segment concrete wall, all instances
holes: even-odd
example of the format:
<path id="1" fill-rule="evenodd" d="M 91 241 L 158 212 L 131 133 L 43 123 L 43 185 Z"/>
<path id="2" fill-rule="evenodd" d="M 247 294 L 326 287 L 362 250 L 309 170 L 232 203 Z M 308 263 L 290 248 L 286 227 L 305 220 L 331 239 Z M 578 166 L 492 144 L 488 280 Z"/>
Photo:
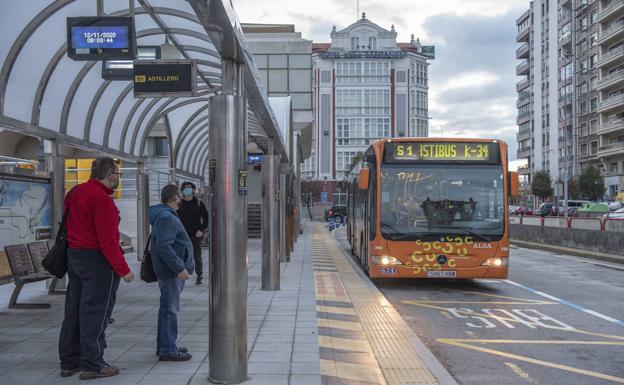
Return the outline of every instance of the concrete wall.
<path id="1" fill-rule="evenodd" d="M 624 237 L 622 233 L 618 232 L 556 227 L 510 224 L 510 238 L 525 241 L 542 243 L 560 246 L 614 254 L 624 255 Z"/>

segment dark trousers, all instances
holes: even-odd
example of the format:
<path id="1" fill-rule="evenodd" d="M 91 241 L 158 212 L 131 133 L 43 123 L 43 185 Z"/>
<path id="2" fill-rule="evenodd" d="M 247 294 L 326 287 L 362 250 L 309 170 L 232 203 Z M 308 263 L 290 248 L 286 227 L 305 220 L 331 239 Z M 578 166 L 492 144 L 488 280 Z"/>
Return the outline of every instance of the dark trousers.
<path id="1" fill-rule="evenodd" d="M 106 346 L 105 331 L 112 313 L 120 279 L 99 251 L 68 249 L 68 276 L 69 280 L 66 292 L 65 307 L 65 317 L 63 321 L 59 342 L 59 352 L 62 369 L 78 369 L 99 372 L 105 364 L 103 357 Z"/>
<path id="2" fill-rule="evenodd" d="M 194 260 L 195 264 L 195 271 L 198 277 L 204 276 L 203 275 L 203 266 L 201 254 L 201 244 L 202 238 L 198 238 L 193 235 L 191 236 L 190 236 L 193 247 Z"/>

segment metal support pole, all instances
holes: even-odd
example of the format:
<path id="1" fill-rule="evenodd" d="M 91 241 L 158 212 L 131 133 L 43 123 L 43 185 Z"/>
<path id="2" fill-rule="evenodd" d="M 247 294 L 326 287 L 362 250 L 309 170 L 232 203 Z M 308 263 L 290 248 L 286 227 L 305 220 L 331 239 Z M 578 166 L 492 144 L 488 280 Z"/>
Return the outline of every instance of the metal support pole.
<path id="1" fill-rule="evenodd" d="M 286 262 L 290 260 L 287 256 L 286 237 L 286 221 L 287 223 L 286 206 L 287 193 L 286 186 L 286 176 L 287 164 L 281 163 L 279 167 L 279 250 L 280 262 Z"/>
<path id="2" fill-rule="evenodd" d="M 264 174 L 262 221 L 262 290 L 269 291 L 275 291 L 280 289 L 280 271 L 279 246 L 275 235 L 278 231 L 278 217 L 277 213 L 278 207 L 276 199 L 277 189 L 277 157 L 273 152 L 273 146 L 270 142 L 266 153 L 264 157 L 264 163 L 262 167 Z"/>
<path id="3" fill-rule="evenodd" d="M 139 260 L 142 258 L 144 249 L 147 243 L 150 232 L 150 227 L 148 217 L 149 195 L 149 178 L 144 164 L 141 160 L 137 165 L 137 214 L 137 257 Z"/>
<path id="4" fill-rule="evenodd" d="M 64 211 L 65 189 L 65 159 L 62 152 L 62 145 L 55 140 L 51 140 L 44 143 L 44 149 L 47 154 L 47 161 L 51 176 L 52 204 L 52 232 L 51 239 L 55 239 L 58 232 Z M 50 291 L 66 288 L 67 276 L 58 280 L 48 280 L 47 283 Z"/>
<path id="5" fill-rule="evenodd" d="M 211 99 L 210 122 L 210 165 L 214 174 L 213 192 L 211 205 L 214 211 L 211 235 L 210 281 L 211 285 L 210 300 L 209 365 L 209 381 L 214 383 L 233 384 L 247 380 L 247 290 L 248 286 L 247 237 L 246 154 L 247 131 L 246 126 L 246 101 L 242 96 L 242 71 L 241 64 L 224 59 L 222 71 L 224 95 L 215 96 Z"/>

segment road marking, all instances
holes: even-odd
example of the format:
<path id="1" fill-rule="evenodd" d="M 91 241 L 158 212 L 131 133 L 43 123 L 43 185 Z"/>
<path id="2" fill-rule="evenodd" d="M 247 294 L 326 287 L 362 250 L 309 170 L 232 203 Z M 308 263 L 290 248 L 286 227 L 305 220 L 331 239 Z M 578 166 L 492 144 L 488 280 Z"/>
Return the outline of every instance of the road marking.
<path id="1" fill-rule="evenodd" d="M 445 317 L 450 320 L 451 320 L 454 318 L 446 311 L 443 310 L 439 312 Z"/>
<path id="2" fill-rule="evenodd" d="M 486 353 L 530 363 L 538 365 L 566 371 L 587 376 L 624 384 L 624 377 L 618 377 L 611 375 L 570 366 L 542 360 L 492 349 L 471 345 L 460 341 L 475 342 L 475 340 L 438 339 L 437 340 L 438 342 Z M 598 344 L 606 341 L 594 341 Z M 539 342 L 537 341 L 532 341 L 532 343 Z M 558 341 L 564 343 L 567 341 Z M 523 343 L 527 343 L 527 341 L 523 341 Z"/>
<path id="3" fill-rule="evenodd" d="M 509 362 L 505 362 L 506 367 L 507 366 L 513 371 L 520 377 L 530 383 L 534 384 L 538 383 L 530 377 L 528 373 L 524 372 L 520 367 L 514 364 Z"/>
<path id="4" fill-rule="evenodd" d="M 438 339 L 438 341 L 444 340 L 445 341 L 476 343 L 485 343 L 508 344 L 524 344 L 547 345 L 607 345 L 624 346 L 624 341 L 600 341 L 578 340 L 527 340 L 505 339 Z"/>
<path id="5" fill-rule="evenodd" d="M 538 295 L 558 302 L 574 309 L 594 316 L 602 319 L 619 325 L 624 327 L 624 321 L 622 321 L 583 307 L 562 299 L 548 294 L 531 288 L 525 285 L 509 280 L 503 280 L 510 284 L 524 289 Z"/>

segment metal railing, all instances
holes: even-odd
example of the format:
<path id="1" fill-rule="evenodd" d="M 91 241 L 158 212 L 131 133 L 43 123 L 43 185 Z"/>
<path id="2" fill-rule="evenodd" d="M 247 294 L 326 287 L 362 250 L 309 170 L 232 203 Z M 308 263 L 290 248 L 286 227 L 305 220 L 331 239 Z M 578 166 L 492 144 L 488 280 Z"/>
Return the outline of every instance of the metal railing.
<path id="1" fill-rule="evenodd" d="M 624 148 L 624 141 L 620 142 L 618 142 L 609 144 L 604 146 L 600 146 L 599 149 L 599 151 L 606 151 L 616 149 Z"/>
<path id="2" fill-rule="evenodd" d="M 623 45 L 608 52 L 604 54 L 596 64 L 598 66 L 611 59 L 611 58 L 624 52 L 624 45 Z"/>
<path id="3" fill-rule="evenodd" d="M 601 101 L 598 107 L 602 108 L 613 105 L 614 104 L 620 103 L 624 101 L 624 94 L 621 94 L 613 96 Z"/>
<path id="4" fill-rule="evenodd" d="M 516 56 L 520 56 L 522 54 L 529 51 L 529 46 L 527 43 L 523 43 L 516 51 Z"/>
<path id="5" fill-rule="evenodd" d="M 621 70 L 616 71 L 613 73 L 600 79 L 596 82 L 596 86 L 603 86 L 603 85 L 612 81 L 618 78 L 623 78 L 624 80 L 624 69 L 619 69 Z"/>
<path id="6" fill-rule="evenodd" d="M 624 125 L 624 118 L 617 118 L 619 119 L 615 119 L 609 120 L 605 123 L 601 125 L 599 130 L 597 131 L 599 132 L 608 130 Z"/>
<path id="7" fill-rule="evenodd" d="M 601 33 L 598 39 L 598 41 L 600 41 L 609 37 L 613 34 L 617 33 L 620 29 L 624 28 L 624 21 L 619 21 L 612 26 L 605 30 Z"/>
<path id="8" fill-rule="evenodd" d="M 603 17 L 608 14 L 614 9 L 619 6 L 621 6 L 624 2 L 624 0 L 613 0 L 608 6 L 603 9 L 598 13 L 597 18 L 599 20 Z"/>
<path id="9" fill-rule="evenodd" d="M 514 215 L 509 217 L 509 223 L 514 224 L 534 226 L 556 227 L 586 230 L 593 230 L 617 232 L 624 232 L 624 219 L 604 217 L 567 217 L 548 216 L 544 217 L 538 216 L 518 216 Z"/>

